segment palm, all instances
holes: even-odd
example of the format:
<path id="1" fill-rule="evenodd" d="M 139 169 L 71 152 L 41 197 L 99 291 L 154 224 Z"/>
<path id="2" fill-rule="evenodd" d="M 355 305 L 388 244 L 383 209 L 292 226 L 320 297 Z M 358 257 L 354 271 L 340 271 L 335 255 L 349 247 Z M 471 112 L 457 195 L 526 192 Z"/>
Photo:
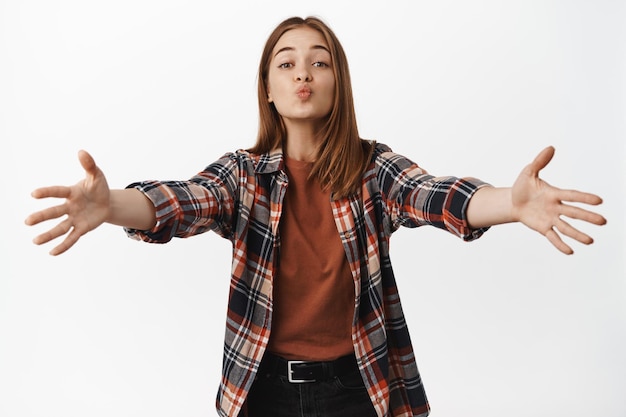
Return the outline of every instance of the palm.
<path id="1" fill-rule="evenodd" d="M 109 214 L 109 207 L 110 191 L 105 177 L 101 170 L 96 166 L 94 160 L 87 152 L 81 151 L 79 155 L 79 159 L 86 173 L 85 178 L 72 186 L 56 186 L 40 188 L 33 192 L 33 198 L 66 198 L 64 203 L 34 213 L 26 219 L 26 223 L 31 225 L 65 216 L 67 216 L 53 228 L 33 239 L 36 244 L 43 244 L 66 234 L 66 238 L 52 250 L 50 254 L 57 255 L 64 252 L 74 245 L 81 236 L 102 224 Z"/>
<path id="2" fill-rule="evenodd" d="M 541 152 L 532 162 L 523 169 L 512 187 L 513 214 L 515 218 L 530 228 L 544 235 L 558 249 L 567 254 L 573 253 L 572 249 L 561 239 L 560 235 L 564 235 L 586 244 L 593 243 L 593 238 L 573 227 L 562 218 L 566 217 L 585 221 L 595 224 L 603 224 L 606 220 L 598 214 L 566 203 L 573 202 L 595 205 L 600 204 L 602 200 L 595 195 L 574 190 L 564 190 L 552 186 L 539 177 L 539 171 L 549 163 L 554 154 L 554 148 L 548 147 Z"/>

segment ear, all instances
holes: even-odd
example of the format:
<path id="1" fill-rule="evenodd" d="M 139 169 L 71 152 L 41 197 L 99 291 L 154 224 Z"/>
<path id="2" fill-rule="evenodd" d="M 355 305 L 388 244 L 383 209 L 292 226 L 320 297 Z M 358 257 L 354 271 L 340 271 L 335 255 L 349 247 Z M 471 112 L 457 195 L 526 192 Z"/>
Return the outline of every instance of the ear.
<path id="1" fill-rule="evenodd" d="M 267 95 L 269 104 L 270 103 L 274 102 L 273 101 L 273 98 L 272 98 L 270 93 L 268 91 Z"/>

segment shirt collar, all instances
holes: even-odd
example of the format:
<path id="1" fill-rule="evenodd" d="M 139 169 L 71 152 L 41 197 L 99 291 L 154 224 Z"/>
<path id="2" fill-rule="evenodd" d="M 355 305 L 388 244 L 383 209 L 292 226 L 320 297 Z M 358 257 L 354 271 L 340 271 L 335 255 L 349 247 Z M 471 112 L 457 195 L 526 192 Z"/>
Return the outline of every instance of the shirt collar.
<path id="1" fill-rule="evenodd" d="M 282 148 L 277 148 L 265 154 L 259 155 L 256 163 L 255 172 L 258 174 L 268 174 L 283 170 L 284 166 L 283 152 Z"/>

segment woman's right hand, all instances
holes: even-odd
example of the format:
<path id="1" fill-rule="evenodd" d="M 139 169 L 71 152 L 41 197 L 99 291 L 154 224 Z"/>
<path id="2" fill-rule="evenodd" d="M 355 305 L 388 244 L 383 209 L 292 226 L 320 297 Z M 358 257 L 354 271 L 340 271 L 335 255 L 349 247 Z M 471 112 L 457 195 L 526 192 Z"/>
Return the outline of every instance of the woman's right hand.
<path id="1" fill-rule="evenodd" d="M 50 255 L 58 255 L 70 249 L 83 235 L 96 228 L 106 221 L 110 215 L 110 199 L 111 193 L 103 172 L 98 168 L 90 154 L 85 151 L 81 150 L 78 155 L 79 160 L 86 173 L 85 178 L 72 186 L 52 186 L 40 188 L 33 191 L 31 195 L 36 199 L 47 198 L 65 198 L 65 203 L 50 207 L 33 213 L 24 220 L 27 225 L 35 225 L 42 222 L 66 216 L 63 220 L 46 232 L 34 237 L 33 242 L 38 245 L 46 243 L 67 234 L 64 240 L 50 251 Z"/>

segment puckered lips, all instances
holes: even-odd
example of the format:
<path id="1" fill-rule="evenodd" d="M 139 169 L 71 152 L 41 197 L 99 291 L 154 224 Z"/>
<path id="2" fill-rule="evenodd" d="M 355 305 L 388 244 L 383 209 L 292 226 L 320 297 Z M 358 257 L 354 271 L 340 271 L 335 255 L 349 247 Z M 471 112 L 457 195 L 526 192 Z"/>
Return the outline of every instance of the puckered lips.
<path id="1" fill-rule="evenodd" d="M 299 98 L 303 100 L 304 100 L 308 99 L 311 95 L 312 93 L 311 89 L 307 86 L 305 85 L 298 89 L 296 93 Z"/>

